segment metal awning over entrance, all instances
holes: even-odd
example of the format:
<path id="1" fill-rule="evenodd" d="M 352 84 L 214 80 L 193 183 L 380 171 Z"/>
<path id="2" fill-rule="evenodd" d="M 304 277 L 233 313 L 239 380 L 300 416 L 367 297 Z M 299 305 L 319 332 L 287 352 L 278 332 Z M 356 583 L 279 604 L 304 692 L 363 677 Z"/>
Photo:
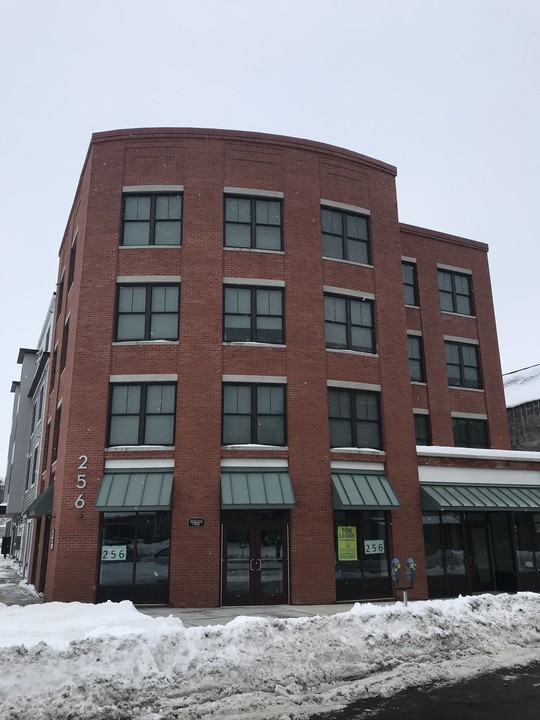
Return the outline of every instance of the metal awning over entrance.
<path id="1" fill-rule="evenodd" d="M 46 516 L 51 514 L 54 494 L 54 484 L 52 484 L 32 502 L 24 512 L 24 514 L 31 518 L 41 517 Z"/>
<path id="2" fill-rule="evenodd" d="M 390 510 L 400 508 L 400 503 L 398 497 L 384 473 L 333 472 L 332 477 L 334 508 L 343 510 L 364 509 L 377 509 Z"/>
<path id="3" fill-rule="evenodd" d="M 221 487 L 222 509 L 266 509 L 270 508 L 283 509 L 292 508 L 296 505 L 290 474 L 285 470 L 234 469 L 221 472 Z"/>
<path id="4" fill-rule="evenodd" d="M 478 485 L 421 484 L 422 510 L 484 511 L 540 511 L 540 487 L 530 486 Z"/>
<path id="5" fill-rule="evenodd" d="M 173 472 L 154 471 L 140 472 L 117 472 L 105 473 L 102 479 L 95 506 L 96 511 L 157 511 L 170 509 L 172 492 Z"/>

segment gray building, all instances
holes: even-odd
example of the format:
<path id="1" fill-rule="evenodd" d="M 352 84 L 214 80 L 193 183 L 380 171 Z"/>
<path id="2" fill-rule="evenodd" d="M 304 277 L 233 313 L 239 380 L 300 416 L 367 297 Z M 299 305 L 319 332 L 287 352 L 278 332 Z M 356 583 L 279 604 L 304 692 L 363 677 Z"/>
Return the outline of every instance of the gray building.
<path id="1" fill-rule="evenodd" d="M 54 307 L 54 297 L 48 309 L 47 315 L 35 349 L 20 348 L 17 361 L 21 366 L 20 379 L 12 383 L 11 390 L 14 396 L 11 429 L 6 472 L 5 491 L 6 519 L 5 535 L 10 537 L 10 556 L 19 561 L 23 576 L 27 575 L 34 522 L 32 508 L 40 490 L 41 468 L 41 450 L 43 434 L 51 335 Z"/>
<path id="2" fill-rule="evenodd" d="M 539 364 L 503 375 L 507 412 L 512 450 L 540 451 L 540 364 Z"/>

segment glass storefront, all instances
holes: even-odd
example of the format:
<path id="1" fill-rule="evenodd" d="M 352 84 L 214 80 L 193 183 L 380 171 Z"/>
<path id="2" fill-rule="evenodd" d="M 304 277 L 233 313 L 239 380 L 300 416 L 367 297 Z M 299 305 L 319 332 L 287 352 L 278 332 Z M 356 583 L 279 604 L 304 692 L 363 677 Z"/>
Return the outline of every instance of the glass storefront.
<path id="1" fill-rule="evenodd" d="M 98 602 L 108 600 L 120 601 L 125 599 L 141 604 L 163 604 L 168 602 L 169 586 L 170 530 L 170 512 L 164 511 L 133 512 L 102 512 L 102 534 L 99 584 L 97 598 Z"/>
<path id="2" fill-rule="evenodd" d="M 334 510 L 335 565 L 336 577 L 336 597 L 338 601 L 384 598 L 393 596 L 389 564 L 389 553 L 387 531 L 387 515 L 386 511 Z"/>
<path id="3" fill-rule="evenodd" d="M 429 597 L 451 597 L 466 592 L 467 586 L 461 515 L 457 513 L 432 513 L 423 515 L 423 522 L 426 563 Z"/>

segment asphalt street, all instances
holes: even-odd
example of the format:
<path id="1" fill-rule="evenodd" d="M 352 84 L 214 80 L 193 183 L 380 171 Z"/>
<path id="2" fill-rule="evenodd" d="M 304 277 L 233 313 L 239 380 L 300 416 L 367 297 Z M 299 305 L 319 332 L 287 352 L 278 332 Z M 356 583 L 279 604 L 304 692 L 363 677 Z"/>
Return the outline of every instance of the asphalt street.
<path id="1" fill-rule="evenodd" d="M 387 698 L 373 698 L 358 702 L 341 711 L 313 716 L 310 720 L 387 720 L 457 720 L 508 720 L 513 717 L 523 720 L 538 720 L 540 716 L 540 660 L 528 666 L 479 675 L 472 679 L 453 684 L 411 688 Z"/>

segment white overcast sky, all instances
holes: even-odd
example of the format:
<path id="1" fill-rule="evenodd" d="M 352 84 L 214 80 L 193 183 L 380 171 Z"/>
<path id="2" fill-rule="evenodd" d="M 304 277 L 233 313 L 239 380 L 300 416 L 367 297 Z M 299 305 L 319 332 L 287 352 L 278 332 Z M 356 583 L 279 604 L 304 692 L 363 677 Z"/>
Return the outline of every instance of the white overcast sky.
<path id="1" fill-rule="evenodd" d="M 79 0 L 0 0 L 0 240 L 3 250 L 0 271 L 3 347 L 0 356 L 0 475 L 5 467 L 12 408 L 11 382 L 21 374 L 16 361 L 19 347 L 35 347 L 56 279 L 58 250 L 92 132 L 128 127 L 167 126 L 230 128 L 290 135 L 338 145 L 396 165 L 400 221 L 488 242 L 503 372 L 540 363 L 539 293 L 540 105 L 540 0 L 293 0 Z"/>

